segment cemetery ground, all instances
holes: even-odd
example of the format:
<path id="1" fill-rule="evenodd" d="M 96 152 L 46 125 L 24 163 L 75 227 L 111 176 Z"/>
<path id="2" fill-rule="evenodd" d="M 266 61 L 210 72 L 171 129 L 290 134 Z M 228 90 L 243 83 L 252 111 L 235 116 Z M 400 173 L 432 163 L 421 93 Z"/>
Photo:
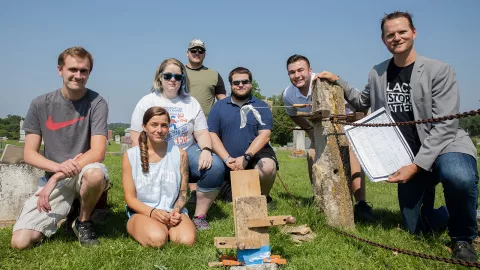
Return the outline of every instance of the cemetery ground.
<path id="1" fill-rule="evenodd" d="M 197 241 L 194 247 L 187 247 L 169 243 L 161 249 L 142 247 L 125 233 L 127 220 L 121 184 L 121 156 L 107 155 L 105 162 L 114 184 L 108 195 L 109 213 L 104 220 L 95 225 L 100 238 L 101 245 L 90 248 L 81 247 L 72 233 L 62 227 L 55 236 L 34 248 L 23 251 L 10 250 L 11 228 L 0 229 L 0 269 L 183 269 L 209 269 L 206 263 L 217 260 L 218 255 L 212 239 L 216 236 L 234 236 L 232 205 L 227 203 L 219 202 L 213 205 L 208 217 L 211 222 L 211 230 L 199 232 Z M 287 264 L 280 269 L 451 269 L 457 266 L 398 254 L 349 239 L 328 229 L 322 217 L 311 202 L 312 192 L 308 178 L 305 158 L 296 159 L 290 158 L 288 151 L 277 151 L 280 167 L 279 173 L 293 195 L 301 202 L 302 206 L 297 206 L 287 193 L 277 178 L 271 194 L 276 203 L 276 210 L 269 211 L 269 215 L 291 215 L 297 218 L 297 225 L 306 224 L 318 235 L 313 241 L 297 245 L 281 232 L 279 227 L 270 227 L 270 238 L 272 254 L 278 254 L 287 259 Z M 375 214 L 380 218 L 377 224 L 356 224 L 355 235 L 391 246 L 444 257 L 451 257 L 446 245 L 449 240 L 447 233 L 433 236 L 415 237 L 400 228 L 401 219 L 398 207 L 396 185 L 385 183 L 372 183 L 367 181 L 367 200 L 373 204 Z M 436 208 L 444 203 L 441 186 L 437 186 Z M 225 250 L 221 252 L 233 254 L 233 251 Z M 193 209 L 189 206 L 189 211 L 193 214 Z"/>

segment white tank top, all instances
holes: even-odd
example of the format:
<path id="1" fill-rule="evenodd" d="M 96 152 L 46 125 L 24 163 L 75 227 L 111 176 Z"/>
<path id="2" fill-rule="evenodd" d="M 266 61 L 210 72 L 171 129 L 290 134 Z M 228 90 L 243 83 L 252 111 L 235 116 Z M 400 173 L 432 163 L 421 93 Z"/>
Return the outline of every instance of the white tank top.
<path id="1" fill-rule="evenodd" d="M 154 163 L 149 163 L 149 173 L 143 173 L 141 163 L 141 159 L 140 148 L 137 146 L 127 150 L 128 156 L 132 169 L 132 175 L 136 191 L 137 198 L 142 202 L 151 207 L 171 212 L 179 194 L 181 184 L 180 163 L 180 153 L 179 148 L 171 143 L 168 143 L 167 150 L 165 156 L 160 162 Z M 188 215 L 188 211 L 185 207 L 182 212 Z"/>

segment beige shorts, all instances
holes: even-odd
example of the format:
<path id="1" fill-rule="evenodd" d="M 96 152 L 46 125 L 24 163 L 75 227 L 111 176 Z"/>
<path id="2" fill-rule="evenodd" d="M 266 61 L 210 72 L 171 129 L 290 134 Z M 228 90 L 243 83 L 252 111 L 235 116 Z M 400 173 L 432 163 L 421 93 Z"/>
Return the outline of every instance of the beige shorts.
<path id="1" fill-rule="evenodd" d="M 51 236 L 58 230 L 57 223 L 66 217 L 70 210 L 74 199 L 79 196 L 82 178 L 85 171 L 89 169 L 99 169 L 103 172 L 106 183 L 105 188 L 106 189 L 110 188 L 110 184 L 108 172 L 104 164 L 98 163 L 92 163 L 83 167 L 79 175 L 71 178 L 67 178 L 59 182 L 51 194 L 49 200 L 51 210 L 49 213 L 37 211 L 37 203 L 38 197 L 34 195 L 26 200 L 14 226 L 13 231 L 28 229 L 38 231 L 47 237 Z M 38 179 L 38 188 L 37 192 L 43 188 L 49 179 L 42 177 Z"/>

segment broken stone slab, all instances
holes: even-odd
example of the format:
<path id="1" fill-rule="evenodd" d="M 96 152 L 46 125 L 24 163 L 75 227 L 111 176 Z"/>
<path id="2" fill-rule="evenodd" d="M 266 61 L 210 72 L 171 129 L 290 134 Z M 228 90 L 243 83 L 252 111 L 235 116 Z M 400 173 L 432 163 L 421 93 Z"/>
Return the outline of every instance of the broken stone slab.
<path id="1" fill-rule="evenodd" d="M 0 164 L 0 225 L 2 224 L 8 226 L 14 223 L 26 199 L 30 197 L 37 191 L 38 181 L 39 177 L 43 176 L 44 171 L 38 169 L 26 164 Z"/>
<path id="2" fill-rule="evenodd" d="M 294 226 L 283 227 L 280 229 L 282 233 L 286 234 L 291 236 L 292 241 L 297 244 L 300 244 L 304 242 L 310 242 L 314 240 L 316 236 L 316 232 L 315 234 L 306 224 L 298 226 L 292 227 Z"/>

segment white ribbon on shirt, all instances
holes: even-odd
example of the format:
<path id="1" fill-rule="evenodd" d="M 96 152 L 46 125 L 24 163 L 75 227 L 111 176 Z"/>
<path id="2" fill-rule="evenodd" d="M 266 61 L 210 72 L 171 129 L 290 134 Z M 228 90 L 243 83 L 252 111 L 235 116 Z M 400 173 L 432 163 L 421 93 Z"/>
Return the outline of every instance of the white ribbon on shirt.
<path id="1" fill-rule="evenodd" d="M 247 119 L 247 115 L 251 110 L 256 120 L 262 125 L 266 125 L 262 121 L 260 113 L 250 104 L 249 105 L 245 105 L 241 108 L 240 113 L 241 119 L 241 123 L 240 128 L 244 128 L 246 125 Z"/>

